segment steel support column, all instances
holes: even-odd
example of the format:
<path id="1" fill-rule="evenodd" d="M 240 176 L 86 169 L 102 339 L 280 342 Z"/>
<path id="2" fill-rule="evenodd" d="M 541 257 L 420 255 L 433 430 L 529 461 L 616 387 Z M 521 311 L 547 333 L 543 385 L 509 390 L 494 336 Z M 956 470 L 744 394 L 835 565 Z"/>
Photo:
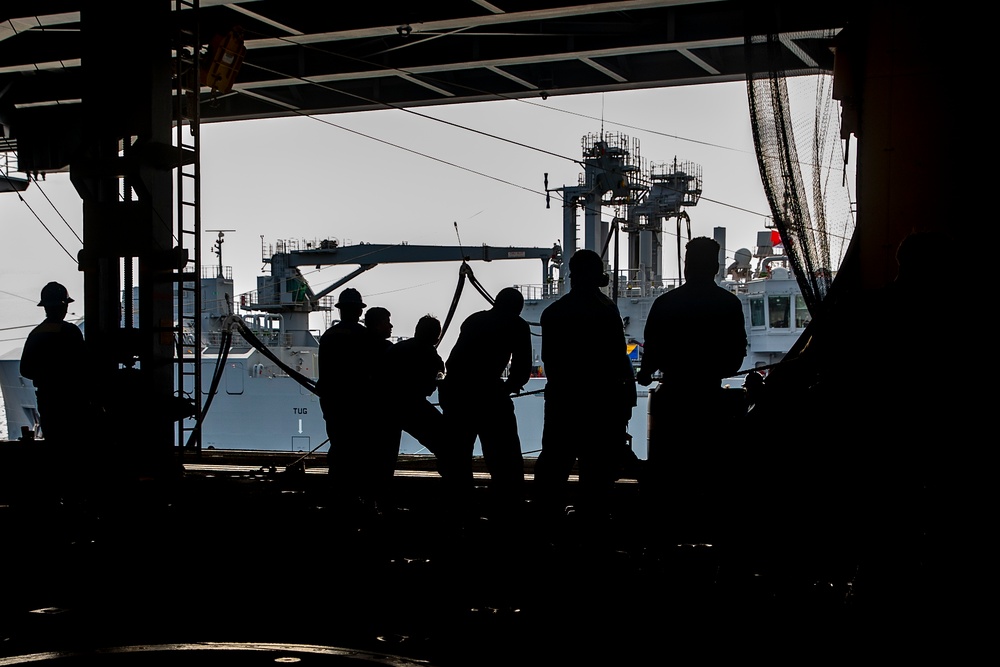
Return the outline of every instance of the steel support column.
<path id="1" fill-rule="evenodd" d="M 84 134 L 81 149 L 71 162 L 70 175 L 84 202 L 84 247 L 80 254 L 80 266 L 84 273 L 86 337 L 108 405 L 116 413 L 108 422 L 115 443 L 136 448 L 129 458 L 154 474 L 166 470 L 172 453 L 174 420 L 169 409 L 173 392 L 174 309 L 173 273 L 179 262 L 172 233 L 171 70 L 171 1 L 161 0 L 137 3 L 127 0 L 110 0 L 86 4 L 81 13 L 84 49 L 82 62 L 86 80 L 83 95 Z M 121 290 L 130 300 L 132 286 L 121 283 L 133 261 L 137 263 L 138 329 L 122 325 Z"/>

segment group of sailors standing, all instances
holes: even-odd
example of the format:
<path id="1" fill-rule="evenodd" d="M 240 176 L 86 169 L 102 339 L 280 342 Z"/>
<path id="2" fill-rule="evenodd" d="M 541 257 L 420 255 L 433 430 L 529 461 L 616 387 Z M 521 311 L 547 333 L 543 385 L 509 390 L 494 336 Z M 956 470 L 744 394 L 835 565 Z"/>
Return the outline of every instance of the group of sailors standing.
<path id="1" fill-rule="evenodd" d="M 574 510 L 588 518 L 608 515 L 615 482 L 624 475 L 636 473 L 641 463 L 631 449 L 627 427 L 637 397 L 635 372 L 628 354 L 622 317 L 614 301 L 602 291 L 610 283 L 602 257 L 587 248 L 574 253 L 569 262 L 570 290 L 541 313 L 542 361 L 546 377 L 542 446 L 534 471 L 534 494 L 527 498 L 524 463 L 512 398 L 528 381 L 532 369 L 530 328 L 520 314 L 525 300 L 516 288 L 499 291 L 492 308 L 469 315 L 445 364 L 435 348 L 442 333 L 440 322 L 430 314 L 419 319 L 413 337 L 392 344 L 390 314 L 383 308 L 369 308 L 361 324 L 365 304 L 359 291 L 345 288 L 337 303 L 341 320 L 325 332 L 320 341 L 318 391 L 330 441 L 328 456 L 331 486 L 335 500 L 347 507 L 392 507 L 392 478 L 403 430 L 435 456 L 448 501 L 455 508 L 467 508 L 473 486 L 472 463 L 475 440 L 479 438 L 489 476 L 489 510 L 495 517 L 516 518 L 531 499 L 540 517 L 556 518 L 567 509 L 568 482 L 575 465 L 580 478 Z M 724 346 L 729 353 L 726 368 L 703 367 L 710 380 L 700 377 L 697 362 L 688 364 L 686 373 L 706 387 L 739 370 L 747 343 L 740 301 L 712 281 L 718 269 L 719 245 L 711 239 L 701 238 L 688 243 L 688 261 L 696 270 L 687 278 L 700 289 L 687 298 L 682 294 L 650 313 L 655 340 L 647 337 L 646 345 L 658 353 L 644 359 L 637 381 L 648 386 L 654 372 L 666 370 L 677 335 L 692 336 L 702 345 Z M 697 329 L 722 327 L 710 336 L 674 322 L 674 318 L 694 318 Z M 691 301 L 701 302 L 712 287 L 707 306 L 700 312 L 689 307 Z M 428 400 L 436 389 L 440 400 L 440 411 Z M 695 413 L 695 399 L 684 402 Z"/>
<path id="2" fill-rule="evenodd" d="M 498 512 L 514 510 L 523 501 L 524 467 L 511 393 L 518 393 L 530 377 L 531 350 L 529 325 L 520 317 L 524 298 L 514 287 L 501 290 L 491 309 L 473 314 L 463 323 L 460 335 L 446 365 L 436 348 L 442 332 L 441 322 L 431 314 L 420 317 L 412 337 L 391 343 L 391 314 L 380 306 L 368 309 L 361 324 L 365 304 L 359 291 L 349 287 L 342 292 L 336 305 L 341 317 L 320 339 L 318 391 L 330 442 L 328 457 L 331 487 L 335 502 L 350 510 L 369 506 L 381 512 L 393 506 L 392 484 L 402 431 L 406 431 L 435 456 L 449 502 L 456 508 L 464 506 L 473 485 L 472 463 L 475 440 L 479 436 L 491 477 L 491 494 Z M 439 390 L 440 411 L 428 398 Z M 509 364 L 507 379 L 502 377 Z"/>
<path id="3" fill-rule="evenodd" d="M 747 348 L 741 308 L 737 298 L 712 282 L 719 265 L 717 242 L 703 237 L 688 243 L 688 284 L 659 297 L 649 314 L 643 362 L 637 378 L 627 351 L 623 321 L 615 302 L 602 291 L 609 283 L 604 260 L 592 250 L 578 250 L 569 260 L 570 290 L 541 313 L 542 361 L 546 377 L 542 447 L 535 464 L 533 498 L 527 498 L 524 462 L 512 397 L 520 393 L 533 369 L 530 325 L 521 317 L 525 299 L 516 288 L 501 289 L 490 309 L 471 314 L 464 322 L 446 364 L 437 351 L 443 325 L 432 314 L 419 318 L 412 337 L 393 343 L 391 315 L 384 307 L 368 307 L 357 289 L 345 288 L 338 299 L 339 320 L 320 337 L 318 392 L 329 439 L 328 463 L 332 501 L 350 512 L 394 508 L 393 480 L 403 430 L 434 455 L 443 484 L 446 509 L 460 515 L 472 506 L 474 445 L 478 437 L 489 476 L 489 511 L 492 516 L 517 521 L 530 499 L 542 517 L 558 517 L 570 505 L 583 516 L 600 517 L 609 514 L 614 484 L 623 475 L 635 476 L 641 462 L 631 449 L 627 426 L 637 399 L 636 383 L 650 385 L 653 372 L 664 372 L 678 361 L 668 350 L 696 352 L 683 366 L 683 385 L 664 406 L 681 402 L 687 419 L 697 418 L 700 400 L 710 404 L 721 378 L 736 372 Z M 71 298 L 62 284 L 46 285 L 39 305 L 46 308 L 46 319 L 27 337 L 20 372 L 35 383 L 42 424 L 53 445 L 68 445 L 69 436 L 59 428 L 84 408 L 84 393 L 65 371 L 86 358 L 81 330 L 64 321 Z M 726 348 L 729 366 L 717 368 L 702 362 L 718 352 L 707 347 Z M 568 482 L 575 466 L 579 475 L 578 497 L 571 503 Z M 441 409 L 428 399 L 437 390 Z M 706 314 L 725 311 L 721 318 Z"/>

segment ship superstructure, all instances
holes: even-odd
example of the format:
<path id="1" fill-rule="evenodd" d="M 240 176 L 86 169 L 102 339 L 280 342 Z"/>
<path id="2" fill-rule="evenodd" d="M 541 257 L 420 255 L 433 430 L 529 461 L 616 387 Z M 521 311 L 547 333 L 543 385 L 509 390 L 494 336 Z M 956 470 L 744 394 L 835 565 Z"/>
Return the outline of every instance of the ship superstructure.
<path id="1" fill-rule="evenodd" d="M 683 247 L 692 237 L 691 219 L 686 209 L 697 205 L 703 191 L 702 169 L 692 162 L 647 163 L 640 157 L 638 141 L 618 133 L 585 135 L 582 140 L 582 163 L 585 168 L 577 184 L 551 189 L 549 193 L 561 193 L 563 203 L 562 250 L 553 270 L 555 278 L 545 285 L 525 287 L 524 319 L 537 324 L 543 309 L 569 289 L 568 260 L 578 248 L 591 249 L 605 258 L 607 272 L 613 277 L 605 291 L 615 300 L 622 315 L 628 347 L 636 364 L 640 360 L 646 316 L 655 298 L 683 283 Z M 744 370 L 757 368 L 765 370 L 783 357 L 809 322 L 810 315 L 786 257 L 776 249 L 777 235 L 770 230 L 759 231 L 754 251 L 743 248 L 727 253 L 726 228 L 715 227 L 710 234 L 720 245 L 720 269 L 716 282 L 737 294 L 743 303 L 750 344 Z M 533 336 L 533 354 L 537 375 L 544 376 L 540 336 Z M 664 261 L 671 250 L 676 250 L 677 276 L 665 276 Z M 741 386 L 742 377 L 725 379 L 732 386 Z M 619 257 L 625 257 L 625 266 L 619 266 Z M 578 220 L 582 210 L 582 228 Z"/>

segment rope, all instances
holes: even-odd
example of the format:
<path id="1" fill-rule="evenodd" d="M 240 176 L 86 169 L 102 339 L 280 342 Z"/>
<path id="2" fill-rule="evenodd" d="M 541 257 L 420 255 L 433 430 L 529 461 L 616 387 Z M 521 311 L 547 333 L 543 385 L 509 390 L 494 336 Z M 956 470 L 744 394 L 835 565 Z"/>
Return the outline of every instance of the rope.
<path id="1" fill-rule="evenodd" d="M 455 293 L 452 300 L 448 313 L 442 326 L 442 330 L 439 338 L 434 347 L 436 347 L 443 339 L 448 328 L 454 316 L 461 295 L 463 290 L 467 272 L 471 273 L 471 269 L 464 260 L 459 271 L 459 278 Z"/>
<path id="2" fill-rule="evenodd" d="M 190 448 L 199 434 L 210 407 L 219 387 L 230 349 L 232 340 L 232 332 L 228 329 L 223 332 L 220 344 L 220 354 L 213 375 L 207 399 L 198 417 L 197 422 L 191 433 L 187 442 L 184 448 Z"/>
<path id="3" fill-rule="evenodd" d="M 331 440 L 327 438 L 314 448 L 310 451 L 304 454 L 297 459 L 286 467 L 285 470 L 286 472 L 293 469 L 304 460 L 308 457 L 313 454 L 321 447 L 329 442 Z"/>
<path id="4" fill-rule="evenodd" d="M 459 271 L 459 280 L 448 313 L 442 326 L 442 331 L 438 341 L 438 345 L 444 337 L 450 325 L 455 313 L 462 293 L 464 288 L 465 281 L 468 279 L 473 286 L 491 306 L 496 302 L 475 276 L 471 267 L 464 259 Z"/>
<path id="5" fill-rule="evenodd" d="M 471 283 L 490 305 L 494 305 L 495 300 L 485 289 L 475 276 L 470 266 L 468 272 L 468 277 Z"/>
<path id="6" fill-rule="evenodd" d="M 269 350 L 265 344 L 257 338 L 242 319 L 233 317 L 233 321 L 246 341 L 290 376 L 294 380 L 314 394 L 317 394 L 317 382 L 305 376 L 288 366 Z"/>

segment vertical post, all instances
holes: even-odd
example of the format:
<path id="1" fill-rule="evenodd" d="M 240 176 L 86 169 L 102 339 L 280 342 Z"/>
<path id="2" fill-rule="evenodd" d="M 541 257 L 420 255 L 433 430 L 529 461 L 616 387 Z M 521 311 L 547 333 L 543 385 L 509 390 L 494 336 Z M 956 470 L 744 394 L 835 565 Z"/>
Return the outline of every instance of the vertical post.
<path id="1" fill-rule="evenodd" d="M 84 126 L 88 129 L 80 151 L 70 166 L 71 179 L 83 199 L 84 247 L 79 256 L 83 272 L 87 344 L 111 406 L 121 411 L 114 423 L 121 430 L 108 436 L 140 451 L 131 458 L 158 471 L 172 447 L 172 419 L 167 408 L 173 389 L 173 328 L 172 268 L 176 263 L 172 231 L 171 164 L 164 156 L 169 153 L 171 125 L 170 0 L 136 3 L 129 0 L 108 0 L 98 3 L 85 3 L 81 12 Z M 133 336 L 121 326 L 122 259 L 131 264 L 133 257 L 138 259 L 139 325 Z M 139 361 L 136 369 L 122 363 L 123 359 Z"/>

